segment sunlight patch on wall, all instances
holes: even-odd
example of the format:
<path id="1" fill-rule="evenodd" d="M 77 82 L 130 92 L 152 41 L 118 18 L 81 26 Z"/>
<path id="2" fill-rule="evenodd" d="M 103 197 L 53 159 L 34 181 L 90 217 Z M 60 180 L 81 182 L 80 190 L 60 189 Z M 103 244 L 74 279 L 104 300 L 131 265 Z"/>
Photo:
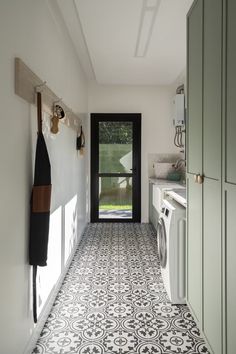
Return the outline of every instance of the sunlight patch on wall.
<path id="1" fill-rule="evenodd" d="M 65 238 L 64 259 L 64 263 L 66 266 L 66 263 L 71 252 L 76 242 L 77 236 L 77 195 L 75 195 L 65 206 Z"/>
<path id="2" fill-rule="evenodd" d="M 38 267 L 38 313 L 39 315 L 51 291 L 57 282 L 61 272 L 61 250 L 62 228 L 62 207 L 60 206 L 51 214 L 50 219 L 49 239 L 48 246 L 48 259 L 46 267 Z"/>

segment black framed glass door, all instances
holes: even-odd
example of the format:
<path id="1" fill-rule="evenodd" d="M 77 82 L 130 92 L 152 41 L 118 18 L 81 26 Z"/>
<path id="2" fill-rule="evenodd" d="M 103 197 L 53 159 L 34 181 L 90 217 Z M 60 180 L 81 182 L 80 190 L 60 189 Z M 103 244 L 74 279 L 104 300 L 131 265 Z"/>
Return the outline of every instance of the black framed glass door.
<path id="1" fill-rule="evenodd" d="M 141 114 L 111 114 L 93 113 L 91 116 L 91 222 L 105 221 L 140 222 L 141 214 Z"/>

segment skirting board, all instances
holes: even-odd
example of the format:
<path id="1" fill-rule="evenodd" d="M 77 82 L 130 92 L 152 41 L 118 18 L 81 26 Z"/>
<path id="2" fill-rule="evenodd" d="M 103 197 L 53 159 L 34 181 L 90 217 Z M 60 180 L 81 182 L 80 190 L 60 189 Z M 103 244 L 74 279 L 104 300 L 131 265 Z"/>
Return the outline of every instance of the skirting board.
<path id="1" fill-rule="evenodd" d="M 55 301 L 57 295 L 60 289 L 66 274 L 67 274 L 69 268 L 72 260 L 73 260 L 75 253 L 79 245 L 85 231 L 87 227 L 87 224 L 85 224 L 84 228 L 81 233 L 81 237 L 80 237 L 71 254 L 68 261 L 55 286 L 51 292 L 43 309 L 40 315 L 37 323 L 30 338 L 25 350 L 23 354 L 31 354 L 35 347 L 37 343 L 39 337 L 41 333 L 47 319 L 51 311 L 51 309 Z"/>

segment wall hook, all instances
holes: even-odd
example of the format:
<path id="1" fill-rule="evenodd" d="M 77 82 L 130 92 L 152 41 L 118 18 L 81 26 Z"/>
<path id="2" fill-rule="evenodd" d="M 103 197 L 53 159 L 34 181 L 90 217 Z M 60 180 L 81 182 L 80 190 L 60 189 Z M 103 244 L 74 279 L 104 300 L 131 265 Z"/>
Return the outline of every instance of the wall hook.
<path id="1" fill-rule="evenodd" d="M 47 81 L 42 82 L 44 83 L 35 86 L 35 92 L 37 93 L 38 92 L 42 92 L 44 87 L 46 86 L 47 82 Z"/>

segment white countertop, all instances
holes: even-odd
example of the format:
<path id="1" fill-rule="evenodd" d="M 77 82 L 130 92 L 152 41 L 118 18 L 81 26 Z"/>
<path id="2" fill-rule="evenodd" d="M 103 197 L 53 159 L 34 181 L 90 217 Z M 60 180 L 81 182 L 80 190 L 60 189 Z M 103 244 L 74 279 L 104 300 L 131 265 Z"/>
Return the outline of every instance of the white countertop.
<path id="1" fill-rule="evenodd" d="M 186 187 L 186 185 L 180 182 L 167 180 L 163 179 L 159 179 L 150 177 L 149 179 L 149 183 L 151 183 L 157 185 L 166 185 L 174 188 L 176 187 L 185 189 Z"/>

